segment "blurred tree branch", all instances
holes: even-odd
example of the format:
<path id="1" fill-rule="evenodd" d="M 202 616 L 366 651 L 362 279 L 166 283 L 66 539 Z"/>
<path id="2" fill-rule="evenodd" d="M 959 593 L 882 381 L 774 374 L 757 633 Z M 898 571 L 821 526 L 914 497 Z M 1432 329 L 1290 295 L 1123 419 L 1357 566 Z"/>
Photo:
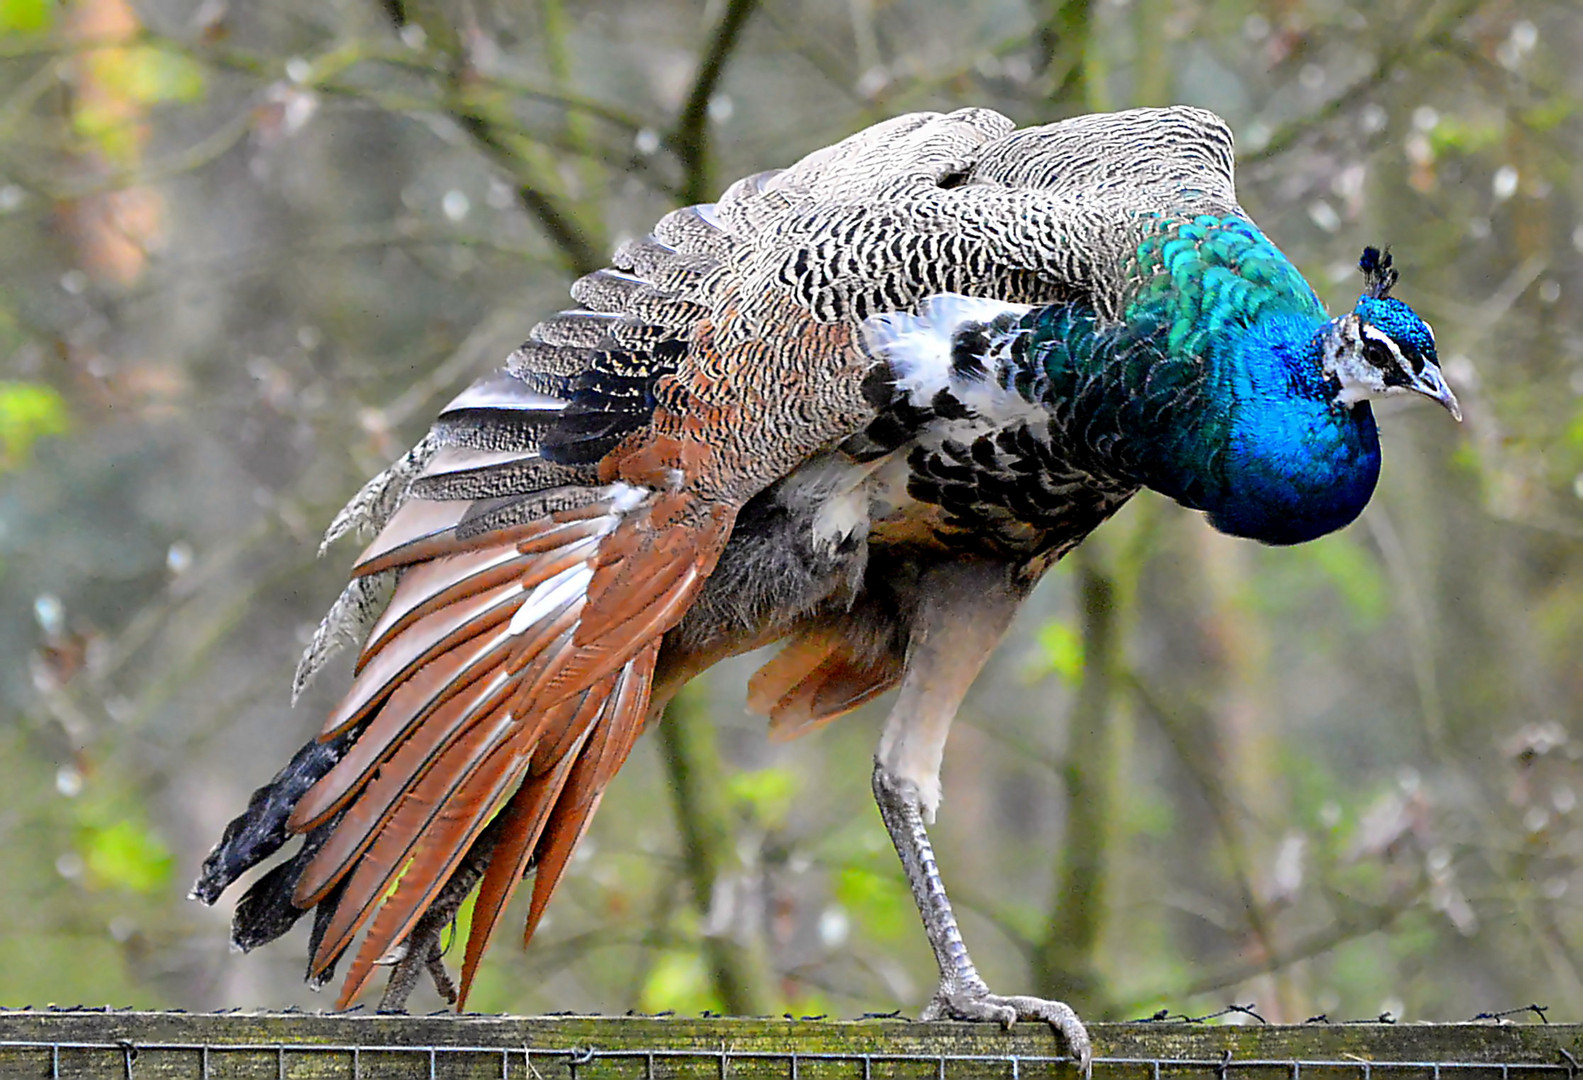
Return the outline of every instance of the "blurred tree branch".
<path id="1" fill-rule="evenodd" d="M 1065 776 L 1065 830 L 1052 911 L 1044 935 L 1036 942 L 1030 960 L 1034 984 L 1040 992 L 1054 994 L 1085 1015 L 1109 1015 L 1109 1003 L 1098 966 L 1098 947 L 1107 911 L 1107 881 L 1115 836 L 1114 817 L 1120 735 L 1112 709 L 1120 660 L 1117 610 L 1121 603 L 1117 579 L 1103 567 L 1097 553 L 1098 541 L 1092 538 L 1069 557 L 1075 562 L 1083 651 L 1083 675 L 1068 722 L 1069 738 Z"/>
<path id="2" fill-rule="evenodd" d="M 1154 987 L 1148 994 L 1116 1003 L 1119 1015 L 1134 1014 L 1161 1000 L 1180 1000 L 1202 995 L 1222 994 L 1255 978 L 1289 969 L 1292 965 L 1324 955 L 1344 944 L 1387 929 L 1423 900 L 1424 890 L 1420 888 L 1399 894 L 1388 903 L 1367 908 L 1350 918 L 1337 920 L 1324 928 L 1302 937 L 1282 947 L 1278 953 L 1269 953 L 1250 958 L 1239 957 L 1175 987 Z"/>
<path id="3" fill-rule="evenodd" d="M 1034 36 L 1036 54 L 1035 69 L 1047 82 L 1046 95 L 1052 102 L 1091 102 L 1098 89 L 1089 80 L 1089 61 L 1098 51 L 1091 48 L 1092 26 L 1092 0 L 1046 0 L 1044 16 Z"/>
<path id="4" fill-rule="evenodd" d="M 682 164 L 683 176 L 679 194 L 684 205 L 705 202 L 715 196 L 717 187 L 709 125 L 711 104 L 732 55 L 740 41 L 743 30 L 758 4 L 758 0 L 727 0 L 726 7 L 699 61 L 691 89 L 673 127 L 668 143 Z"/>
<path id="5" fill-rule="evenodd" d="M 769 1013 L 775 998 L 760 925 L 717 925 L 730 910 L 731 878 L 741 875 L 741 864 L 734 851 L 734 831 L 724 766 L 718 751 L 701 679 L 696 679 L 672 699 L 656 732 L 661 744 L 694 901 L 705 926 L 701 943 L 713 988 L 728 1011 L 736 1015 L 755 1016 Z"/>
<path id="6" fill-rule="evenodd" d="M 1486 0 L 1458 0 L 1433 18 L 1414 18 L 1414 29 L 1405 40 L 1389 41 L 1378 48 L 1371 70 L 1317 109 L 1276 129 L 1261 146 L 1238 155 L 1241 163 L 1250 164 L 1271 159 L 1292 149 L 1296 144 L 1319 128 L 1366 100 L 1388 82 L 1405 61 L 1420 60 L 1441 37 L 1451 32 L 1484 4 Z M 1435 0 L 1431 0 L 1429 7 L 1435 6 Z"/>
<path id="7" fill-rule="evenodd" d="M 1082 648 L 1082 676 L 1068 722 L 1069 737 L 1064 768 L 1066 829 L 1056 873 L 1056 887 L 1046 932 L 1035 945 L 1030 963 L 1035 988 L 1065 1000 L 1084 1015 L 1109 1015 L 1111 1005 L 1098 962 L 1099 944 L 1107 911 L 1107 887 L 1116 833 L 1113 810 L 1119 791 L 1121 734 L 1113 708 L 1117 673 L 1123 666 L 1119 611 L 1132 597 L 1144 559 L 1141 547 L 1133 546 L 1118 573 L 1107 567 L 1103 557 L 1104 539 L 1091 537 L 1070 556 L 1075 566 Z M 1037 35 L 1038 69 L 1047 76 L 1051 100 L 1079 101 L 1089 108 L 1099 107 L 1107 95 L 1090 0 L 1051 0 Z"/>
<path id="8" fill-rule="evenodd" d="M 1164 694 L 1156 690 L 1137 670 L 1128 670 L 1123 677 L 1132 696 L 1156 722 L 1208 806 L 1228 862 L 1231 880 L 1250 932 L 1275 969 L 1283 963 L 1255 889 L 1251 864 L 1238 822 L 1250 816 L 1248 808 L 1235 803 L 1219 765 L 1210 749 L 1212 722 L 1202 709 L 1185 702 L 1180 694 L 1173 695 L 1177 706 L 1167 706 Z"/>

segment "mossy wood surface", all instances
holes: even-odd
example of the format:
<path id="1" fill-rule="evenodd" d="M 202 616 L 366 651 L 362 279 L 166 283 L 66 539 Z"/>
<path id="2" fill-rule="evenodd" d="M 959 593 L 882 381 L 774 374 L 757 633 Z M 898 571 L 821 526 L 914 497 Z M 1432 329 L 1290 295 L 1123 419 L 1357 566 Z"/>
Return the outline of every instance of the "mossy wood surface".
<path id="1" fill-rule="evenodd" d="M 0 1077 L 285 1078 L 526 1077 L 534 1080 L 695 1077 L 713 1080 L 877 1080 L 881 1078 L 1076 1077 L 1051 1033 L 1028 1023 L 1006 1033 L 991 1025 L 923 1024 L 894 1020 L 853 1021 L 745 1019 L 247 1014 L 193 1014 L 90 1011 L 0 1011 Z M 1226 1080 L 1394 1080 L 1411 1076 L 1432 1080 L 1575 1080 L 1583 1048 L 1583 1024 L 1361 1024 L 1285 1026 L 1135 1023 L 1091 1025 L 1099 1080 L 1154 1080 L 1158 1077 L 1211 1076 Z"/>

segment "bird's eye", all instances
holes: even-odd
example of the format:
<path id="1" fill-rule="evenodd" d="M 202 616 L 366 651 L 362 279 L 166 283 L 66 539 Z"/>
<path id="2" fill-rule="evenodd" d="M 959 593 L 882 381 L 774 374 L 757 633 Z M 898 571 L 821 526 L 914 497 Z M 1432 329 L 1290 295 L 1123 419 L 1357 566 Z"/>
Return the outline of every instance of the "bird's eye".
<path id="1" fill-rule="evenodd" d="M 1363 343 L 1365 361 L 1382 370 L 1389 370 L 1397 366 L 1391 350 L 1384 342 L 1374 338 L 1366 338 Z"/>

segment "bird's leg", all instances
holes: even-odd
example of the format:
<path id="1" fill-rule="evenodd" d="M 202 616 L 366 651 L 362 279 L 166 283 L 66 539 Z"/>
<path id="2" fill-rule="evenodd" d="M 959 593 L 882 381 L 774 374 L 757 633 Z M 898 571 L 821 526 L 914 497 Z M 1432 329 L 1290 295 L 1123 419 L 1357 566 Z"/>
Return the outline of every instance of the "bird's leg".
<path id="1" fill-rule="evenodd" d="M 1018 1019 L 1045 1020 L 1064 1040 L 1086 1077 L 1090 1071 L 1091 1043 L 1082 1022 L 1066 1003 L 1027 996 L 1004 996 L 991 993 L 970 959 L 937 866 L 925 822 L 932 821 L 940 800 L 939 769 L 950 724 L 969 687 L 1014 616 L 1025 592 L 1006 569 L 992 564 L 955 564 L 935 568 L 921 579 L 918 604 L 911 620 L 906 665 L 897 702 L 887 721 L 876 758 L 873 787 L 878 807 L 905 871 L 940 971 L 940 985 L 920 1018 L 994 1021 L 1008 1027 Z"/>
<path id="2" fill-rule="evenodd" d="M 393 966 L 378 1007 L 378 1012 L 385 1014 L 405 1014 L 408 998 L 419 982 L 421 974 L 427 970 L 434 980 L 436 990 L 447 1003 L 454 1003 L 456 995 L 454 985 L 443 965 L 443 949 L 438 932 L 426 930 L 426 918 L 416 926 L 407 939 L 386 958 Z"/>
<path id="3" fill-rule="evenodd" d="M 443 934 L 487 868 L 494 845 L 495 831 L 492 823 L 479 838 L 404 941 L 386 959 L 393 966 L 378 1008 L 379 1013 L 406 1013 L 406 1001 L 426 971 L 439 995 L 448 1004 L 455 1004 L 458 996 L 456 985 L 444 965 Z"/>
<path id="4" fill-rule="evenodd" d="M 916 793 L 890 775 L 877 762 L 872 783 L 880 812 L 904 867 L 940 971 L 940 985 L 919 1018 L 923 1020 L 948 1019 L 992 1021 L 1009 1028 L 1017 1019 L 1044 1020 L 1061 1036 L 1086 1076 L 1091 1070 L 1091 1045 L 1086 1029 L 1072 1008 L 1063 1002 L 1030 996 L 993 994 L 976 970 L 963 940 L 938 869 Z"/>

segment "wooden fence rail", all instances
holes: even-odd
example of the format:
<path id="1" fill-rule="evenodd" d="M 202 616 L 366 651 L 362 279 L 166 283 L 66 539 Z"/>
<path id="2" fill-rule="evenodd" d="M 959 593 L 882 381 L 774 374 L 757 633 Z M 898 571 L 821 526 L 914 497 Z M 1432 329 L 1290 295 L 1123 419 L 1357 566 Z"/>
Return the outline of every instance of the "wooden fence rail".
<path id="1" fill-rule="evenodd" d="M 925 1024 L 889 1019 L 859 1021 L 661 1018 L 323 1015 L 298 1013 L 196 1014 L 51 1009 L 0 1011 L 0 1076 L 41 1078 L 339 1080 L 487 1078 L 499 1080 L 961 1080 L 978 1077 L 1074 1080 L 1077 1072 L 1049 1032 L 1029 1023 L 1006 1033 L 991 1025 Z M 1583 1025 L 1541 1023 L 1232 1025 L 1189 1023 L 1092 1024 L 1098 1080 L 1579 1080 Z"/>

